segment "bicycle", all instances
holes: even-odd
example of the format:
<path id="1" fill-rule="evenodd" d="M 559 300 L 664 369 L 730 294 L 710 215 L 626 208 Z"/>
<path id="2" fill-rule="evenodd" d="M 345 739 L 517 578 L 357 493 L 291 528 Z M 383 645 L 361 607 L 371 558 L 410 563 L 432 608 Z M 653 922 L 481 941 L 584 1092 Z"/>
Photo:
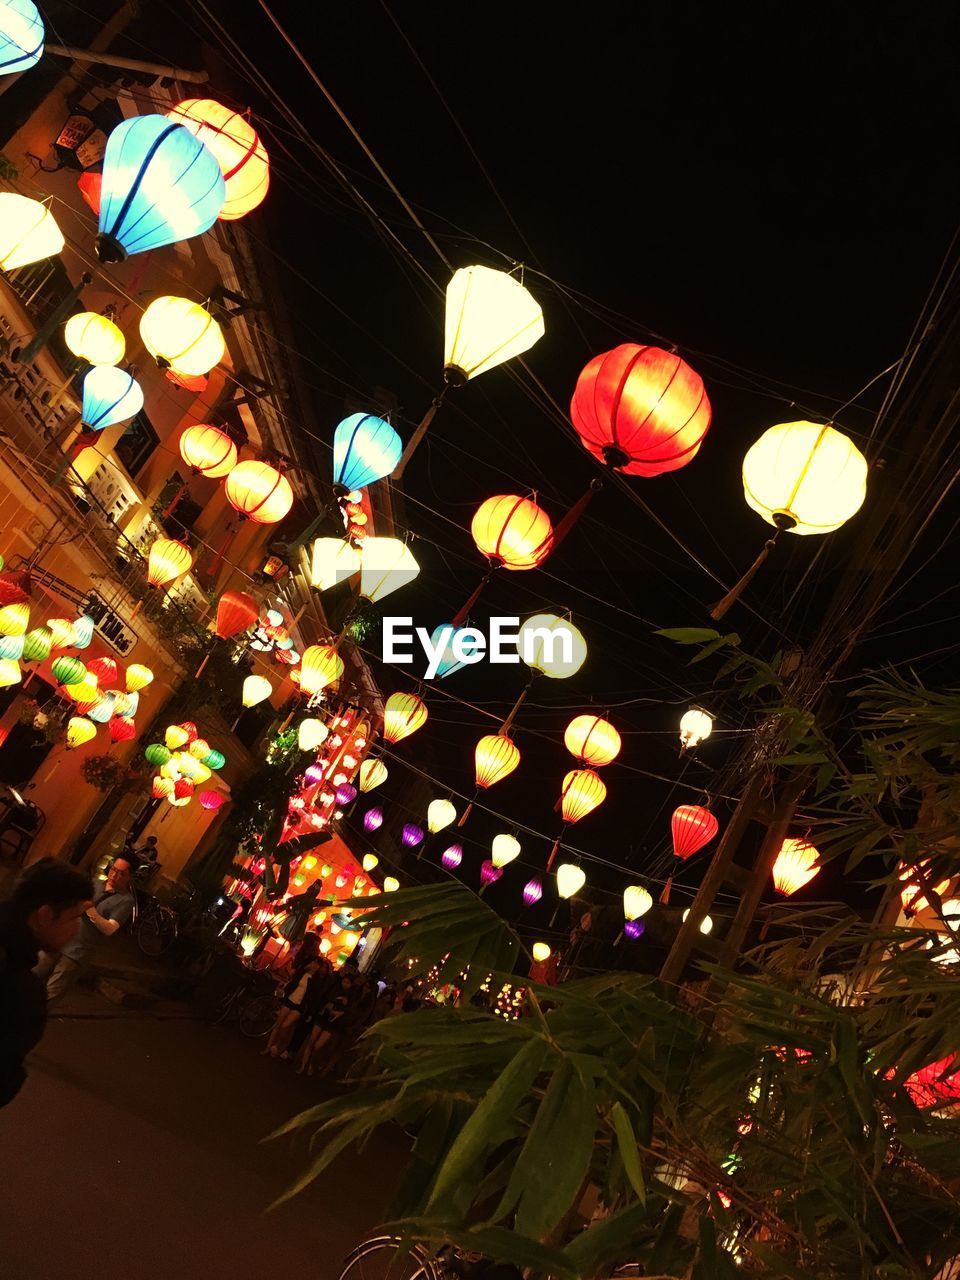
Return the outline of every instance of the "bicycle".
<path id="1" fill-rule="evenodd" d="M 179 931 L 179 920 L 177 915 L 171 908 L 164 906 L 154 897 L 150 897 L 142 907 L 138 903 L 135 919 L 136 936 L 138 945 L 143 954 L 155 958 L 166 952 L 176 939 Z"/>
<path id="2" fill-rule="evenodd" d="M 432 1253 L 422 1245 L 403 1246 L 399 1237 L 384 1235 L 370 1238 L 359 1245 L 345 1260 L 338 1280 L 488 1280 L 508 1280 L 511 1276 L 521 1280 L 522 1272 L 507 1264 L 495 1264 L 479 1255 L 466 1253 L 449 1244 Z M 611 1272 L 611 1280 L 627 1280 L 642 1274 L 636 1263 L 625 1263 Z"/>
<path id="3" fill-rule="evenodd" d="M 249 1038 L 260 1038 L 268 1033 L 275 1020 L 278 998 L 276 983 L 270 978 L 268 991 L 264 973 L 248 970 L 239 982 L 223 995 L 209 1020 L 209 1025 L 221 1025 L 234 1018 L 242 1035 Z"/>

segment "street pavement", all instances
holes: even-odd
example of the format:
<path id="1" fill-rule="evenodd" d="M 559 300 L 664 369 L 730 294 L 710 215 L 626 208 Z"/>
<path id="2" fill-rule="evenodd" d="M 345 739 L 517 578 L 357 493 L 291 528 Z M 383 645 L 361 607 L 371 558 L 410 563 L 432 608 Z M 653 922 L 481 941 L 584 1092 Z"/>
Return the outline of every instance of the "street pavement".
<path id="1" fill-rule="evenodd" d="M 187 1006 L 164 1001 L 149 1013 L 125 1012 L 94 991 L 72 990 L 55 1009 L 44 1040 L 28 1061 L 29 1079 L 17 1099 L 0 1112 L 0 1148 L 4 1177 L 0 1192 L 0 1277 L 4 1280 L 169 1280 L 337 1280 L 342 1257 L 381 1221 L 405 1162 L 409 1143 L 399 1131 L 383 1131 L 364 1150 L 342 1153 L 332 1172 L 274 1211 L 266 1210 L 310 1161 L 306 1136 L 261 1142 L 279 1124 L 331 1094 L 334 1088 L 294 1074 L 292 1065 L 258 1056 L 264 1042 L 244 1039 L 233 1026 L 206 1028 Z"/>

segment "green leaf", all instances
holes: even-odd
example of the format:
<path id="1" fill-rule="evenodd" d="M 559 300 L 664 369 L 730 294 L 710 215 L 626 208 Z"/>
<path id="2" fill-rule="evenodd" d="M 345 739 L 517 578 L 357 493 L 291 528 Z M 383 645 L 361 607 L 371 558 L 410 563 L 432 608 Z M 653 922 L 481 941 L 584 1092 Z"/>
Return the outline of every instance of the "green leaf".
<path id="1" fill-rule="evenodd" d="M 429 1241 L 437 1245 L 451 1243 L 466 1251 L 478 1253 L 495 1262 L 510 1263 L 522 1269 L 529 1268 L 538 1275 L 555 1277 L 559 1280 L 580 1280 L 581 1274 L 565 1252 L 558 1251 L 503 1227 L 489 1226 L 470 1228 L 457 1221 L 411 1219 L 406 1222 L 388 1224 L 386 1229 L 398 1231 L 407 1238 Z"/>
<path id="2" fill-rule="evenodd" d="M 740 637 L 735 633 L 731 633 L 725 636 L 718 637 L 705 645 L 699 653 L 692 658 L 689 665 L 693 665 L 702 661 L 721 648 L 731 646 L 739 645 L 740 641 Z"/>
<path id="3" fill-rule="evenodd" d="M 642 1205 L 646 1203 L 646 1190 L 639 1158 L 637 1140 L 629 1116 L 622 1105 L 618 1100 L 611 1109 L 611 1113 L 621 1158 L 629 1182 Z"/>
<path id="4" fill-rule="evenodd" d="M 704 643 L 721 638 L 719 632 L 713 629 L 688 627 L 670 628 L 657 630 L 653 633 L 683 645 L 690 645 Z"/>
<path id="5" fill-rule="evenodd" d="M 516 1107 L 532 1086 L 543 1065 L 548 1049 L 547 1043 L 539 1038 L 532 1038 L 523 1046 L 493 1084 L 459 1133 L 440 1169 L 427 1207 L 432 1210 L 453 1193 L 461 1182 L 472 1174 L 475 1165 L 500 1139 L 503 1124 L 512 1117 Z"/>
<path id="6" fill-rule="evenodd" d="M 601 1219 L 576 1236 L 565 1248 L 565 1253 L 581 1275 L 594 1276 L 604 1264 L 612 1265 L 630 1257 L 632 1246 L 649 1228 L 649 1218 L 645 1207 L 635 1202 L 628 1206 Z"/>
<path id="7" fill-rule="evenodd" d="M 564 1061 L 555 1073 L 547 1093 L 555 1092 L 557 1097 L 543 1125 L 534 1124 L 521 1155 L 525 1155 L 524 1184 L 515 1219 L 515 1228 L 524 1235 L 539 1239 L 546 1238 L 578 1200 L 591 1162 L 597 1122 L 594 1085 Z"/>

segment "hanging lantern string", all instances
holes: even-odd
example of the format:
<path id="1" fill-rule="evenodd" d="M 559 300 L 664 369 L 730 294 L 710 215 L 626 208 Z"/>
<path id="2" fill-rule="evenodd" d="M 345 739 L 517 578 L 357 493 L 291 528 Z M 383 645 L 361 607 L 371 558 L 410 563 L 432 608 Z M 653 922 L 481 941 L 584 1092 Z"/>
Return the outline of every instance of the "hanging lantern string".
<path id="1" fill-rule="evenodd" d="M 510 711 L 499 727 L 497 733 L 506 735 L 511 728 L 520 709 L 527 697 L 537 677 L 541 673 L 536 669 L 531 669 L 529 677 L 525 686 Z"/>
<path id="2" fill-rule="evenodd" d="M 743 592 L 770 555 L 782 530 L 778 528 L 770 538 L 765 541 L 762 549 L 752 564 L 733 587 L 710 610 L 710 617 L 717 621 L 723 618 L 733 604 L 739 600 Z"/>

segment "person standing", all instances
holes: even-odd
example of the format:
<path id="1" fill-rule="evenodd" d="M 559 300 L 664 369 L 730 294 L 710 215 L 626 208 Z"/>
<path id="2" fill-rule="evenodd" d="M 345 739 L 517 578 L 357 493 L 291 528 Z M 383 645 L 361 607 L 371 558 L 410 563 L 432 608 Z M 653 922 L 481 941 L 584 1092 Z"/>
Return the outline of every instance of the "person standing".
<path id="1" fill-rule="evenodd" d="M 60 997 L 79 975 L 81 968 L 102 937 L 112 937 L 132 918 L 135 900 L 131 891 L 132 867 L 130 859 L 119 855 L 112 864 L 103 889 L 84 913 L 76 935 L 59 948 L 44 948 L 45 955 L 35 971 L 46 983 L 48 1001 L 52 1002 Z"/>
<path id="2" fill-rule="evenodd" d="M 0 906 L 0 1108 L 16 1097 L 26 1077 L 24 1059 L 43 1036 L 47 1017 L 47 999 L 43 981 L 35 972 L 39 950 L 58 952 L 73 939 L 92 900 L 93 889 L 89 878 L 71 865 L 48 857 L 28 867 L 17 879 L 10 898 Z"/>

